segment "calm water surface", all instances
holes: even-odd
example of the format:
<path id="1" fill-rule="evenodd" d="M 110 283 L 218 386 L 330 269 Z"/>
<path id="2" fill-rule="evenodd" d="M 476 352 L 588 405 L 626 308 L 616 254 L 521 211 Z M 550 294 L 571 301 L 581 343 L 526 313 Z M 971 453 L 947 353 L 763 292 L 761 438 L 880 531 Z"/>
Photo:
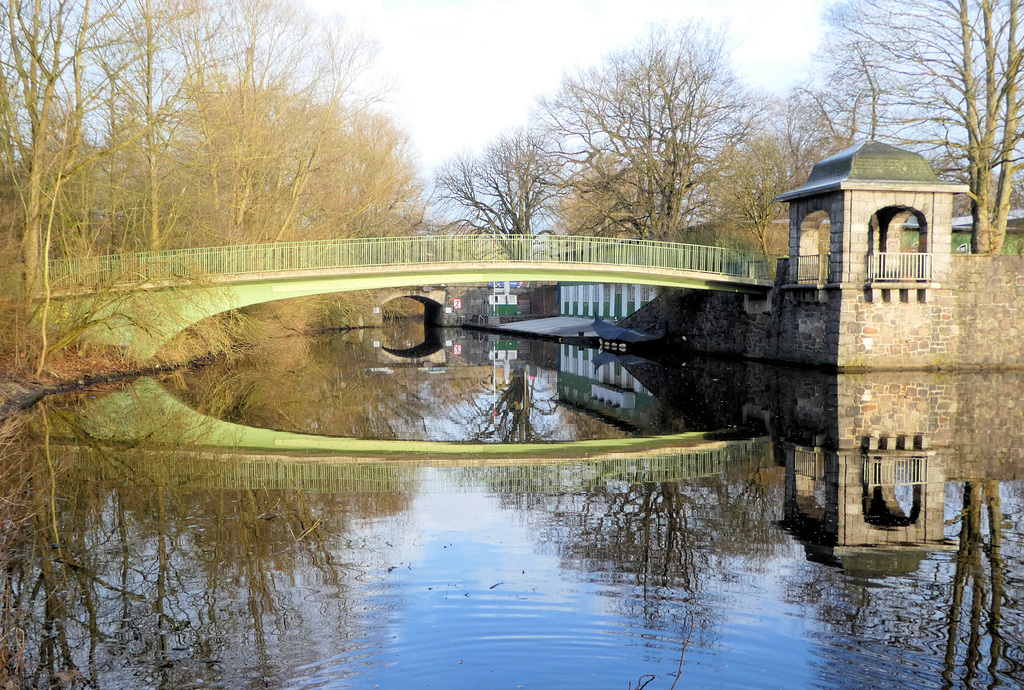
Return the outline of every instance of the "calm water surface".
<path id="1" fill-rule="evenodd" d="M 29 506 L 5 581 L 10 609 L 23 617 L 27 661 L 39 684 L 107 688 L 576 688 L 1015 687 L 1023 682 L 1024 622 L 1021 617 L 1024 374 L 846 376 L 695 359 L 669 367 L 637 359 L 604 362 L 598 353 L 562 345 L 412 329 L 343 334 L 276 342 L 245 360 L 48 402 L 36 409 L 25 434 Z M 457 453 L 431 443 L 460 441 Z"/>

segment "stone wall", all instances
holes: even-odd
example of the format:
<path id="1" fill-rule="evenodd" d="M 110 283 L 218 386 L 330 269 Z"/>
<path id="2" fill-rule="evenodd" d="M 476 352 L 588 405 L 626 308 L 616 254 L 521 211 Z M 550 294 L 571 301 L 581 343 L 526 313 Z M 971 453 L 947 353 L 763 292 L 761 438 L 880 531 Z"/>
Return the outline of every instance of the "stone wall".
<path id="1" fill-rule="evenodd" d="M 957 306 L 953 291 L 947 288 L 932 288 L 925 290 L 892 290 L 887 299 L 858 299 L 864 291 L 855 291 L 853 295 L 844 299 L 838 362 L 841 367 L 862 369 L 917 369 L 958 367 L 961 355 L 960 334 L 955 317 Z M 883 297 L 884 291 L 876 289 L 877 297 Z"/>
<path id="2" fill-rule="evenodd" d="M 947 480 L 966 480 L 988 477 L 1009 480 L 1024 477 L 1024 370 L 863 372 L 854 374 L 838 374 L 821 370 L 788 368 L 748 362 L 738 369 L 722 368 L 715 379 L 726 380 L 728 371 L 742 371 L 740 379 L 728 382 L 746 408 L 763 408 L 771 420 L 773 435 L 787 442 L 839 452 L 873 452 L 878 449 L 893 454 L 921 450 L 932 454 L 945 470 Z"/>
<path id="3" fill-rule="evenodd" d="M 719 358 L 694 356 L 692 366 L 663 366 L 652 362 L 628 365 L 627 370 L 669 409 L 678 410 L 682 429 L 741 427 L 754 420 L 765 420 L 771 435 L 781 443 L 840 453 L 900 456 L 930 455 L 949 481 L 982 478 L 1017 479 L 1024 475 L 1024 369 L 996 371 L 891 371 L 848 374 L 754 362 L 734 362 Z"/>
<path id="4" fill-rule="evenodd" d="M 959 330 L 960 362 L 967 366 L 1024 365 L 1024 257 L 1007 255 L 995 257 L 955 255 L 952 264 L 952 283 L 956 301 L 955 322 Z"/>
<path id="5" fill-rule="evenodd" d="M 804 293 L 782 290 L 777 285 L 767 309 L 751 308 L 744 296 L 728 293 L 697 290 L 669 290 L 646 307 L 620 323 L 626 327 L 656 332 L 664 323 L 672 347 L 682 351 L 722 355 L 823 366 L 834 364 L 838 342 L 838 305 L 834 302 L 803 299 Z"/>
<path id="6" fill-rule="evenodd" d="M 665 323 L 673 347 L 683 350 L 851 370 L 870 369 L 945 369 L 1024 366 L 1024 256 L 985 257 L 954 256 L 947 283 L 922 289 L 865 290 L 851 286 L 793 286 L 777 283 L 765 308 L 741 295 L 691 290 L 669 291 L 622 323 L 627 327 L 656 331 Z M 786 274 L 784 261 L 779 275 Z"/>

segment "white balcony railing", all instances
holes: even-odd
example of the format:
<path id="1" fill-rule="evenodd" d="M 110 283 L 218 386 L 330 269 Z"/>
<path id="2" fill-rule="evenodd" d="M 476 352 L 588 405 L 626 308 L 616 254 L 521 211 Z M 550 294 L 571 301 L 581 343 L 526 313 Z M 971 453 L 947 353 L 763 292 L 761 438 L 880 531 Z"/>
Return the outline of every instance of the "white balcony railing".
<path id="1" fill-rule="evenodd" d="M 794 449 L 794 470 L 799 475 L 813 479 L 817 479 L 824 478 L 824 455 L 822 451 L 818 450 L 810 450 L 798 447 Z"/>
<path id="2" fill-rule="evenodd" d="M 886 252 L 869 255 L 868 260 L 868 281 L 873 282 L 930 282 L 932 278 L 933 265 L 931 253 L 908 253 Z"/>

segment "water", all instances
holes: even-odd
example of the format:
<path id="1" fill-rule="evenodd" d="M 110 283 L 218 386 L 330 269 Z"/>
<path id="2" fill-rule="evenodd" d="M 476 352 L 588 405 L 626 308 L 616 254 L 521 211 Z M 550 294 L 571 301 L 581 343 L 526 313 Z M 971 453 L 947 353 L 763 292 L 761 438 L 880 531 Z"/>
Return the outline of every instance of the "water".
<path id="1" fill-rule="evenodd" d="M 446 330 L 437 352 L 404 362 L 386 351 L 414 349 L 424 336 L 416 331 L 335 335 L 282 341 L 248 360 L 48 402 L 36 410 L 24 437 L 26 462 L 6 479 L 30 476 L 19 530 L 9 523 L 8 610 L 24 633 L 26 667 L 37 683 L 117 688 L 597 688 L 992 687 L 1020 685 L 1024 627 L 1018 605 L 1021 584 L 1023 373 L 837 375 L 710 360 L 689 360 L 668 368 L 642 360 L 593 366 L 594 353 L 552 343 L 497 341 Z"/>

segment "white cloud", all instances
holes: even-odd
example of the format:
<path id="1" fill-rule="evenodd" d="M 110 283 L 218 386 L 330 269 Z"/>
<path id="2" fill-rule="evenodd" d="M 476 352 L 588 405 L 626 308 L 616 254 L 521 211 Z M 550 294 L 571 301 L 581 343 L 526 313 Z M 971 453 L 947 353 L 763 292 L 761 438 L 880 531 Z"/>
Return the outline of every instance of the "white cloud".
<path id="1" fill-rule="evenodd" d="M 776 91 L 790 87 L 802 77 L 807 59 L 817 45 L 823 0 L 705 0 L 700 3 L 671 0 L 543 0 L 363 0 L 342 5 L 316 0 L 317 9 L 340 12 L 381 42 L 380 66 L 394 78 L 396 87 L 392 100 L 400 119 L 410 133 L 425 165 L 431 167 L 461 150 L 477 149 L 501 132 L 524 123 L 537 98 L 556 89 L 563 74 L 576 67 L 596 64 L 605 54 L 628 45 L 645 33 L 647 25 L 699 19 L 716 25 L 727 24 L 735 46 L 733 57 L 737 71 L 746 82 Z"/>

